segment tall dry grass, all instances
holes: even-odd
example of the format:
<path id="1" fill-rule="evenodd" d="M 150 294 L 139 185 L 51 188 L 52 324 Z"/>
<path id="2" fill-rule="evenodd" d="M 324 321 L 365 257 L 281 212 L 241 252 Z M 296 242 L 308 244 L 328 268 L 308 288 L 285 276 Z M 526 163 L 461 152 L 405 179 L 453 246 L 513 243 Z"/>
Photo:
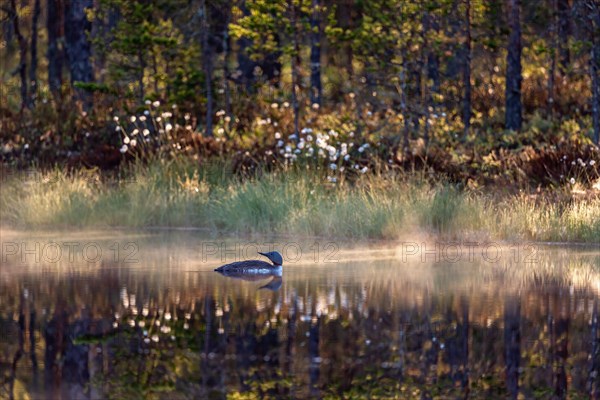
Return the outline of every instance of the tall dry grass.
<path id="1" fill-rule="evenodd" d="M 418 175 L 383 174 L 364 174 L 355 181 L 328 182 L 321 170 L 293 168 L 242 178 L 230 174 L 227 163 L 213 163 L 200 168 L 188 161 L 157 161 L 145 165 L 135 164 L 123 171 L 121 179 L 109 179 L 94 171 L 65 172 L 58 170 L 37 174 L 36 178 L 15 176 L 1 183 L 0 214 L 3 224 L 17 228 L 36 229 L 40 228 L 186 226 L 240 233 L 289 234 L 364 239 L 397 239 L 417 233 L 458 240 L 491 239 L 585 242 L 600 243 L 600 198 L 559 203 L 548 200 L 534 200 L 522 195 L 497 198 L 491 195 L 460 190 L 444 182 L 432 182 Z"/>

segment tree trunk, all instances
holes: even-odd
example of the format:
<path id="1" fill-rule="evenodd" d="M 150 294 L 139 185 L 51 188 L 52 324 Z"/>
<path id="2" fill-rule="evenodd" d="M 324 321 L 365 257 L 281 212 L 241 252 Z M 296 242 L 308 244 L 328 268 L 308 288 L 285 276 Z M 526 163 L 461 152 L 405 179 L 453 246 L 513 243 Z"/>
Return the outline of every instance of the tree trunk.
<path id="1" fill-rule="evenodd" d="M 438 49 L 432 46 L 428 49 L 427 62 L 427 75 L 432 85 L 430 90 L 434 93 L 439 93 L 440 89 L 440 63 L 439 56 L 437 51 Z M 440 26 L 438 17 L 430 12 L 427 12 L 427 21 L 428 31 L 433 31 L 436 36 L 439 35 Z M 435 106 L 435 100 L 434 102 L 434 108 Z"/>
<path id="2" fill-rule="evenodd" d="M 457 79 L 460 73 L 460 45 L 457 41 L 452 44 L 454 54 L 448 58 L 446 65 L 446 77 L 450 79 L 450 80 Z M 458 37 L 460 33 L 460 22 L 459 5 L 461 0 L 453 0 L 450 15 L 452 16 L 449 20 L 448 27 L 446 30 L 447 37 L 452 38 Z"/>
<path id="3" fill-rule="evenodd" d="M 64 13 L 62 0 L 47 0 L 47 22 L 46 26 L 48 35 L 48 48 L 47 52 L 48 64 L 48 78 L 49 86 L 54 98 L 56 99 L 62 85 L 62 74 L 64 54 L 62 46 L 63 30 L 64 26 L 63 21 L 63 17 Z"/>
<path id="4" fill-rule="evenodd" d="M 600 63 L 600 40 L 598 37 L 598 31 L 600 28 L 600 7 L 595 1 L 590 3 L 590 26 L 592 46 L 591 45 L 590 64 L 590 75 L 592 86 L 592 114 L 594 135 L 593 136 L 594 143 L 600 144 L 600 80 L 598 75 L 598 71 Z"/>
<path id="5" fill-rule="evenodd" d="M 321 105 L 322 97 L 321 68 L 321 17 L 320 0 L 312 0 L 312 8 L 313 10 L 311 18 L 311 52 L 310 56 L 311 68 L 311 103 Z"/>
<path id="6" fill-rule="evenodd" d="M 300 87 L 299 71 L 300 61 L 300 48 L 297 21 L 297 10 L 293 0 L 288 0 L 288 7 L 290 8 L 291 16 L 291 23 L 293 32 L 292 36 L 294 49 L 291 59 L 292 87 L 292 104 L 294 115 L 294 132 L 296 139 L 296 141 L 299 140 L 299 115 L 300 109 L 298 95 L 298 91 Z M 301 9 L 301 6 L 297 7 Z"/>
<path id="7" fill-rule="evenodd" d="M 425 146 L 429 145 L 430 135 L 430 111 L 431 97 L 429 92 L 428 73 L 423 74 L 419 74 L 420 91 L 421 95 L 422 114 L 424 118 L 424 138 Z M 421 37 L 423 43 L 419 61 L 420 67 L 419 69 L 422 70 L 426 67 L 428 58 L 429 48 L 429 36 L 430 22 L 429 24 L 430 16 L 428 11 L 427 11 L 425 3 L 422 3 L 423 9 Z"/>
<path id="8" fill-rule="evenodd" d="M 560 45 L 559 46 L 559 65 L 561 74 L 566 75 L 570 62 L 569 36 L 571 35 L 571 8 L 569 4 L 569 0 L 557 0 L 558 24 L 558 36 Z"/>
<path id="9" fill-rule="evenodd" d="M 407 81 L 406 74 L 407 76 L 407 62 L 406 60 L 407 56 L 406 52 L 406 48 L 402 47 L 402 63 L 400 75 L 401 91 L 401 112 L 403 116 L 404 123 L 403 130 L 403 156 L 406 156 L 409 152 L 409 145 L 410 123 L 408 108 Z"/>
<path id="10" fill-rule="evenodd" d="M 510 34 L 508 47 L 505 96 L 506 107 L 505 114 L 505 127 L 510 130 L 519 131 L 522 126 L 522 112 L 521 91 L 522 77 L 521 54 L 522 50 L 521 35 L 521 27 L 520 16 L 521 0 L 509 0 L 509 7 L 508 5 Z"/>
<path id="11" fill-rule="evenodd" d="M 266 54 L 259 64 L 264 74 L 271 85 L 275 87 L 279 87 L 281 78 L 281 71 L 282 65 L 280 61 L 281 51 L 276 50 Z M 281 42 L 280 35 L 276 34 L 275 33 L 274 38 L 275 44 L 276 42 L 275 48 L 280 49 L 281 47 Z"/>
<path id="12" fill-rule="evenodd" d="M 30 104 L 33 105 L 37 94 L 37 67 L 38 63 L 37 52 L 38 28 L 38 23 L 41 11 L 40 0 L 35 0 L 34 4 L 34 8 L 32 17 L 31 38 L 31 53 L 30 51 L 31 58 L 30 65 L 29 78 L 31 86 Z"/>
<path id="13" fill-rule="evenodd" d="M 205 77 L 206 103 L 206 121 L 205 136 L 213 136 L 213 105 L 212 80 L 212 75 L 213 69 L 212 58 L 213 54 L 212 49 L 209 45 L 209 27 L 207 9 L 206 0 L 201 1 L 202 24 L 201 31 L 202 49 L 203 65 Z"/>
<path id="14" fill-rule="evenodd" d="M 97 16 L 93 19 L 92 26 L 91 37 L 102 42 L 102 45 L 98 46 L 93 46 L 94 71 L 94 75 L 96 82 L 104 82 L 108 71 L 106 67 L 108 53 L 114 39 L 114 35 L 112 32 L 117 25 L 121 16 L 118 9 L 113 6 L 108 7 L 106 18 L 100 18 Z M 93 0 L 95 7 L 102 7 L 102 0 Z"/>
<path id="15" fill-rule="evenodd" d="M 238 41 L 238 48 L 239 46 L 237 57 L 239 78 L 241 82 L 245 87 L 246 91 L 250 92 L 254 92 L 255 86 L 255 79 L 254 70 L 257 65 L 257 63 L 249 57 L 247 49 L 252 45 L 252 40 L 243 35 Z M 246 2 L 243 0 L 239 6 L 243 16 L 246 17 L 251 14 L 246 6 Z"/>
<path id="16" fill-rule="evenodd" d="M 159 94 L 159 81 L 158 60 L 157 53 L 156 51 L 152 51 L 152 60 L 153 78 L 154 94 L 157 95 Z"/>
<path id="17" fill-rule="evenodd" d="M 17 38 L 19 47 L 19 65 L 17 70 L 20 78 L 21 84 L 20 90 L 21 96 L 21 111 L 29 106 L 28 96 L 27 73 L 27 42 L 20 29 L 19 17 L 15 0 L 10 0 L 10 16 L 15 34 Z"/>
<path id="18" fill-rule="evenodd" d="M 145 87 L 144 80 L 146 64 L 144 57 L 144 53 L 140 50 L 138 50 L 138 56 L 137 54 L 139 67 L 138 72 L 138 79 L 139 101 L 142 102 L 144 101 L 145 93 Z"/>
<path id="19" fill-rule="evenodd" d="M 65 4 L 65 28 L 66 50 L 71 77 L 71 83 L 75 90 L 78 100 L 82 102 L 85 109 L 90 109 L 92 105 L 92 96 L 83 89 L 76 88 L 76 83 L 90 83 L 94 81 L 93 72 L 93 67 L 91 61 L 91 44 L 89 40 L 89 36 L 92 24 L 88 19 L 86 13 L 86 9 L 92 9 L 93 5 L 93 0 L 67 0 Z"/>
<path id="20" fill-rule="evenodd" d="M 225 99 L 225 107 L 226 115 L 231 118 L 227 126 L 229 128 L 233 119 L 232 117 L 231 96 L 230 88 L 229 83 L 230 74 L 229 67 L 230 44 L 229 31 L 229 25 L 231 18 L 231 5 L 228 5 L 226 12 L 226 22 L 224 26 L 222 34 L 223 38 L 223 44 L 222 42 L 224 56 L 223 63 L 223 80 Z"/>
<path id="21" fill-rule="evenodd" d="M 353 19 L 354 2 L 347 2 L 343 1 L 336 8 L 337 25 L 346 31 L 347 30 L 353 29 L 353 24 L 359 23 L 360 15 L 355 15 Z M 351 43 L 349 41 L 345 41 L 340 49 L 340 52 L 342 56 L 342 63 L 348 75 L 348 81 L 352 81 L 354 74 L 353 65 L 353 51 Z"/>
<path id="22" fill-rule="evenodd" d="M 464 48 L 464 61 L 463 78 L 464 90 L 463 113 L 464 135 L 465 139 L 468 135 L 470 130 L 470 125 L 472 109 L 471 88 L 471 63 L 472 59 L 471 38 L 471 0 L 465 0 L 465 29 L 464 33 L 465 37 Z"/>
<path id="23" fill-rule="evenodd" d="M 553 0 L 551 7 L 552 11 L 551 15 L 550 36 L 551 45 L 550 58 L 550 70 L 548 76 L 548 90 L 547 111 L 547 115 L 550 120 L 553 120 L 554 101 L 556 66 L 557 53 L 559 45 L 557 32 L 559 24 L 557 0 Z"/>

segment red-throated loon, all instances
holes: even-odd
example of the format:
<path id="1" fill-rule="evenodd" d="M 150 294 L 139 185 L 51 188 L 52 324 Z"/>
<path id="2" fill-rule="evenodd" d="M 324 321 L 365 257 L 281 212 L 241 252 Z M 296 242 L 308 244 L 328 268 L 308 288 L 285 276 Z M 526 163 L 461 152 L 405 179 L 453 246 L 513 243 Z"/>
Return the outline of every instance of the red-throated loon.
<path id="1" fill-rule="evenodd" d="M 272 264 L 259 260 L 249 260 L 236 262 L 224 265 L 214 270 L 226 274 L 230 273 L 241 274 L 258 274 L 273 275 L 281 272 L 283 260 L 281 254 L 275 251 L 267 253 L 258 252 L 262 255 L 268 258 L 272 263 Z"/>

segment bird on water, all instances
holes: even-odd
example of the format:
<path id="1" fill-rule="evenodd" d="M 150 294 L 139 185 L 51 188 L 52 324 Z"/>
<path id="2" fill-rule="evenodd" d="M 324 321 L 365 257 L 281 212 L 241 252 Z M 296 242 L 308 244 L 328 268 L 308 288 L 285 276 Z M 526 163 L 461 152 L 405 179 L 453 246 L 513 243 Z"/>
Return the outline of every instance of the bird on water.
<path id="1" fill-rule="evenodd" d="M 254 281 L 263 280 L 269 277 L 273 278 L 265 285 L 260 287 L 260 289 L 267 289 L 273 291 L 277 291 L 281 287 L 283 282 L 282 277 L 282 266 L 283 260 L 281 255 L 277 252 L 262 253 L 258 253 L 268 258 L 272 264 L 259 260 L 251 260 L 236 262 L 224 265 L 214 270 L 225 276 L 231 278 L 249 281 Z"/>
<path id="2" fill-rule="evenodd" d="M 214 270 L 224 274 L 232 273 L 237 274 L 258 274 L 273 275 L 281 272 L 283 261 L 281 254 L 275 251 L 271 252 L 265 253 L 260 252 L 258 253 L 264 256 L 270 260 L 272 264 L 261 260 L 252 260 L 240 261 L 224 265 Z"/>

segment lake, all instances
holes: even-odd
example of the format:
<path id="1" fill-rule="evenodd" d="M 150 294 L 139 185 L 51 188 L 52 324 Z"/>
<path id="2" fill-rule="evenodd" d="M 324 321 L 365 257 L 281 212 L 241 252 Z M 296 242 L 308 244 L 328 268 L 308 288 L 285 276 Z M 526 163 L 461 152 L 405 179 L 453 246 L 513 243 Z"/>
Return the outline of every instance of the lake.
<path id="1" fill-rule="evenodd" d="M 474 398 L 538 397 L 583 398 L 600 396 L 600 326 L 598 322 L 598 296 L 600 288 L 600 248 L 581 246 L 568 247 L 522 243 L 439 243 L 419 238 L 395 242 L 355 242 L 289 237 L 218 237 L 207 232 L 154 230 L 130 231 L 98 231 L 27 232 L 2 231 L 2 262 L 0 272 L 0 362 L 3 397 L 48 399 L 209 398 Z M 236 260 L 260 258 L 255 252 L 277 250 L 285 256 L 282 276 L 252 276 L 238 280 L 212 271 L 218 266 Z"/>

